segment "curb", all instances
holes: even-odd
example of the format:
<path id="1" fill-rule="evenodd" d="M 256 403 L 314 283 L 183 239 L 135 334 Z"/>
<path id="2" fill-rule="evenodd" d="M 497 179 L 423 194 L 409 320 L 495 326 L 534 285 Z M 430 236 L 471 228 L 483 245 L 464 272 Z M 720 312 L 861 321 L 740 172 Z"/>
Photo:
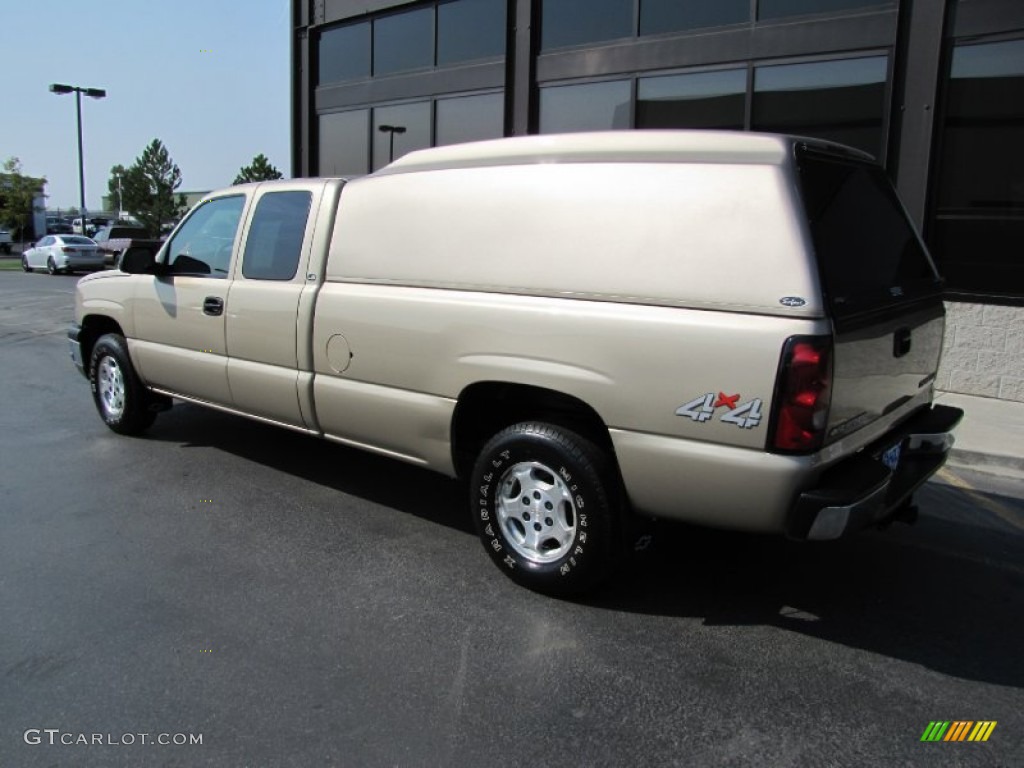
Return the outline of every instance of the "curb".
<path id="1" fill-rule="evenodd" d="M 946 465 L 952 467 L 974 470 L 1024 479 L 1024 457 L 978 451 L 958 448 L 954 447 L 950 452 Z"/>

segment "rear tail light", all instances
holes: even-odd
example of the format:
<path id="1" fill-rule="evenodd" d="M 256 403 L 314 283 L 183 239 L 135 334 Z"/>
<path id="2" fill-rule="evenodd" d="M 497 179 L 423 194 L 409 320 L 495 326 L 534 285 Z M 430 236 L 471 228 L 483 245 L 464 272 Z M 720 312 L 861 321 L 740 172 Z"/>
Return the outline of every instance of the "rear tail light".
<path id="1" fill-rule="evenodd" d="M 64 245 L 61 249 L 62 252 L 67 253 L 76 253 L 77 249 L 73 247 L 65 246 Z"/>
<path id="2" fill-rule="evenodd" d="M 832 346 L 830 337 L 795 336 L 788 339 L 783 347 L 773 406 L 769 443 L 770 450 L 788 453 L 809 453 L 820 449 L 824 437 L 831 397 L 832 367 Z"/>

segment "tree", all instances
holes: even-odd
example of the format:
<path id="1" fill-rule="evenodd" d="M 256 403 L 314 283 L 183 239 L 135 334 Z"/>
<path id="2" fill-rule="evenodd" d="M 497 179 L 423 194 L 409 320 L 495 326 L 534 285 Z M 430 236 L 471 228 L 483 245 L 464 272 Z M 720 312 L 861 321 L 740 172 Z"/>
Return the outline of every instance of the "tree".
<path id="1" fill-rule="evenodd" d="M 127 172 L 123 165 L 117 164 L 111 168 L 108 183 L 108 196 L 109 200 L 123 208 L 123 186 L 119 190 L 119 178 L 122 185 Z M 120 216 L 120 209 L 118 213 Z"/>
<path id="2" fill-rule="evenodd" d="M 41 193 L 42 187 L 46 182 L 45 178 L 36 178 L 25 176 L 22 172 L 20 160 L 15 156 L 4 161 L 0 175 L 0 223 L 14 231 L 16 236 L 22 238 L 31 226 L 34 212 L 40 209 L 34 202 Z"/>
<path id="3" fill-rule="evenodd" d="M 175 221 L 183 214 L 187 206 L 184 195 L 178 195 L 176 200 L 174 192 L 181 186 L 181 171 L 173 162 L 166 148 L 159 139 L 154 139 L 121 178 L 122 201 L 125 209 L 129 212 L 155 237 L 159 236 L 163 224 Z"/>
<path id="4" fill-rule="evenodd" d="M 281 179 L 284 175 L 275 167 L 274 167 L 264 155 L 261 153 L 254 157 L 250 165 L 241 168 L 233 183 L 235 185 L 241 184 L 249 182 Z"/>

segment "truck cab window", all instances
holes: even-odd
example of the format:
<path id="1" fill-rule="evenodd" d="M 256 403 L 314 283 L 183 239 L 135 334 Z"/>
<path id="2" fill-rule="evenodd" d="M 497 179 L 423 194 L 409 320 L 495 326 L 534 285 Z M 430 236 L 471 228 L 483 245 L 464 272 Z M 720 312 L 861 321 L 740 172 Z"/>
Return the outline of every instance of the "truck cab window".
<path id="1" fill-rule="evenodd" d="M 313 195 L 307 191 L 285 191 L 264 194 L 258 202 L 247 237 L 242 264 L 243 276 L 248 279 L 257 279 L 287 281 L 295 277 L 301 253 L 301 248 Z"/>
<path id="2" fill-rule="evenodd" d="M 196 209 L 176 233 L 168 248 L 168 264 L 171 274 L 182 275 L 198 275 L 225 278 L 229 273 L 232 250 L 245 200 L 244 196 L 234 195 L 211 200 Z"/>

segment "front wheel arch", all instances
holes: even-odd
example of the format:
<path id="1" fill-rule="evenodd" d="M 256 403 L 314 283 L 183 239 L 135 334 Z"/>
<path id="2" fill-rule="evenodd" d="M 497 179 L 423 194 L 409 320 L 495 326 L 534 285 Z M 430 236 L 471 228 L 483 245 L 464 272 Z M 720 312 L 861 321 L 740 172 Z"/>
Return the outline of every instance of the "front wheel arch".
<path id="1" fill-rule="evenodd" d="M 126 339 L 126 335 L 118 322 L 113 318 L 102 315 L 88 315 L 82 319 L 78 337 L 83 361 L 89 362 L 93 347 L 98 339 L 106 334 L 114 334 Z"/>

